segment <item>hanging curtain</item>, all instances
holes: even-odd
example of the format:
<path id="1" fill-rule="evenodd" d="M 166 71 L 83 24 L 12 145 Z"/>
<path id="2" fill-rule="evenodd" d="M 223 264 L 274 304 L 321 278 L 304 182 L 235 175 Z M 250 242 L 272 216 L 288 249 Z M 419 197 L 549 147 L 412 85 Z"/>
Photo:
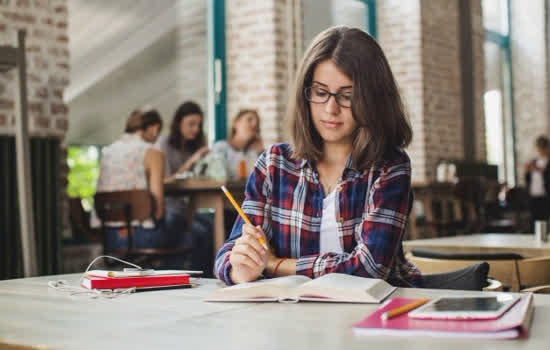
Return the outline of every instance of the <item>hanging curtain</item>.
<path id="1" fill-rule="evenodd" d="M 60 143 L 58 139 L 54 138 L 32 137 L 30 141 L 31 175 L 37 260 L 38 270 L 39 275 L 44 275 L 60 273 L 62 269 L 61 252 L 61 213 L 62 207 L 60 201 L 61 197 L 60 170 Z M 7 279 L 23 277 L 22 254 L 21 248 L 17 190 L 15 140 L 14 136 L 0 136 L 0 279 Z"/>

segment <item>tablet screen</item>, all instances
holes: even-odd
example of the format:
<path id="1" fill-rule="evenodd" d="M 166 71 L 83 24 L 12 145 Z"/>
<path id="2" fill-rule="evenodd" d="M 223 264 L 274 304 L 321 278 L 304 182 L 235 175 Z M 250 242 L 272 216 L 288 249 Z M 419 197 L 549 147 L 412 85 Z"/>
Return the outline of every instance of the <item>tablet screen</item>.
<path id="1" fill-rule="evenodd" d="M 520 298 L 519 297 L 503 293 L 495 295 L 479 297 L 441 297 L 432 301 L 409 313 L 412 318 L 458 318 L 462 319 L 475 318 L 495 318 L 503 313 Z"/>
<path id="2" fill-rule="evenodd" d="M 471 298 L 463 298 L 441 299 L 436 301 L 433 305 L 433 309 L 437 311 L 496 311 L 500 309 L 505 303 L 497 299 L 497 297 L 492 297 L 488 298 L 484 297 L 473 297 Z"/>

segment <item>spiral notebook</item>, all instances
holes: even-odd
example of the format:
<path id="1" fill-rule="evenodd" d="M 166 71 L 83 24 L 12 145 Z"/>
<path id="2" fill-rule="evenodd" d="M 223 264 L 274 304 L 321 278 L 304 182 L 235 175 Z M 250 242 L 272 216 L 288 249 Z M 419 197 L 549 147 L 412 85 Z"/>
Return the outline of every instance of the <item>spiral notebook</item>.
<path id="1" fill-rule="evenodd" d="M 421 336 L 438 337 L 472 338 L 495 339 L 510 339 L 522 337 L 526 337 L 531 321 L 534 309 L 532 303 L 533 295 L 529 293 L 522 296 L 516 304 L 498 319 L 482 320 L 450 320 L 416 319 L 410 318 L 406 313 L 384 321 L 381 316 L 384 312 L 413 302 L 418 299 L 396 297 L 391 299 L 366 318 L 352 326 L 355 334 L 363 335 Z"/>

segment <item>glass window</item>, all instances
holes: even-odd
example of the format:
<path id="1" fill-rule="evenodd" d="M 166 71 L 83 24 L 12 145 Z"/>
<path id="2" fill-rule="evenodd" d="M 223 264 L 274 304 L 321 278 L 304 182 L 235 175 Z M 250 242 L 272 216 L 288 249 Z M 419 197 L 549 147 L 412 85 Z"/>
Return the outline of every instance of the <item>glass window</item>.
<path id="1" fill-rule="evenodd" d="M 87 211 L 91 211 L 93 207 L 93 196 L 96 191 L 96 186 L 99 174 L 99 147 L 95 146 L 68 146 L 67 163 L 69 168 L 68 177 L 68 183 L 67 192 L 70 197 L 78 197 L 82 199 L 83 208 Z"/>
<path id="2" fill-rule="evenodd" d="M 344 25 L 352 27 L 357 27 L 367 31 L 369 27 L 369 8 L 368 1 L 354 0 L 303 0 L 303 11 L 304 15 L 303 28 L 303 39 L 304 49 L 307 48 L 315 36 L 320 32 L 330 27 L 338 25 Z"/>
<path id="3" fill-rule="evenodd" d="M 508 13 L 507 0 L 483 0 L 482 2 L 483 20 L 484 28 L 488 30 L 494 31 L 500 33 L 504 35 L 508 35 L 509 30 L 508 25 Z"/>
<path id="4" fill-rule="evenodd" d="M 514 136 L 511 95 L 512 87 L 511 81 L 508 27 L 508 0 L 483 0 L 483 19 L 486 35 L 486 40 L 484 46 L 484 55 L 485 83 L 484 104 L 486 131 L 487 161 L 498 166 L 499 170 L 499 182 L 505 182 L 510 186 L 514 186 L 516 182 L 515 173 Z"/>

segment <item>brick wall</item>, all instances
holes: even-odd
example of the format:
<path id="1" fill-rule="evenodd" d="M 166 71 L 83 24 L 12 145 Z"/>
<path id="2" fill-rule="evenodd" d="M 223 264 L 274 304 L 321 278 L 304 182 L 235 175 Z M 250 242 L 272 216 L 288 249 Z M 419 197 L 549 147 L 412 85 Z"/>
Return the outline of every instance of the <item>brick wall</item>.
<path id="1" fill-rule="evenodd" d="M 413 132 L 413 141 L 408 151 L 412 164 L 412 175 L 413 181 L 421 182 L 426 180 L 426 158 L 425 154 L 426 142 L 424 123 L 424 96 L 422 74 L 422 62 L 421 45 L 422 41 L 421 30 L 420 2 L 416 0 L 403 2 L 398 0 L 377 1 L 377 15 L 378 39 L 387 57 L 401 91 L 409 116 Z"/>
<path id="2" fill-rule="evenodd" d="M 423 71 L 424 111 L 425 155 L 426 166 L 425 171 L 426 179 L 434 179 L 436 164 L 441 159 L 464 159 L 463 139 L 462 94 L 461 89 L 460 52 L 458 6 L 458 1 L 437 1 L 421 0 L 422 31 L 422 63 Z"/>
<path id="3" fill-rule="evenodd" d="M 287 100 L 287 89 L 289 84 L 288 73 L 288 46 L 286 41 L 287 35 L 287 10 L 285 1 L 269 0 L 259 2 L 252 0 L 237 0 L 226 2 L 227 97 L 228 129 L 232 120 L 239 110 L 245 108 L 257 109 L 261 119 L 262 136 L 266 145 L 281 141 L 283 118 Z"/>
<path id="4" fill-rule="evenodd" d="M 68 129 L 68 109 L 63 100 L 63 92 L 69 82 L 69 57 L 67 27 L 67 0 L 0 0 L 0 45 L 16 45 L 16 29 L 26 29 L 27 88 L 28 101 L 29 133 L 31 137 L 56 137 L 63 139 Z M 0 73 L 0 135 L 15 135 L 14 117 L 15 113 L 14 107 L 15 87 L 14 79 L 16 71 L 12 70 L 5 73 Z M 67 181 L 66 150 L 62 148 L 60 156 L 60 181 L 62 188 L 66 188 Z M 64 232 L 68 227 L 68 206 L 64 189 L 61 194 L 62 208 L 62 223 Z"/>
<path id="5" fill-rule="evenodd" d="M 69 81 L 69 58 L 67 28 L 67 11 L 66 0 L 2 0 L 0 4 L 0 45 L 15 45 L 15 30 L 19 28 L 26 28 L 27 79 L 29 106 L 29 131 L 31 135 L 64 137 L 68 127 L 68 110 L 62 99 L 63 91 Z M 15 70 L 5 73 L 0 73 L 0 134 L 14 134 L 14 100 L 15 88 L 14 84 Z"/>
<path id="6" fill-rule="evenodd" d="M 464 159 L 464 152 L 460 55 L 459 20 L 459 10 L 457 1 L 441 1 L 419 0 L 410 1 L 386 0 L 377 3 L 377 13 L 379 41 L 387 56 L 405 100 L 414 134 L 413 142 L 407 151 L 411 158 L 413 171 L 412 178 L 414 182 L 434 181 L 437 162 L 441 159 Z M 483 45 L 484 35 L 481 18 L 481 0 L 472 0 L 472 51 L 474 67 L 474 104 L 476 159 L 485 161 L 485 135 L 483 103 L 484 80 L 483 71 Z"/>
<path id="7" fill-rule="evenodd" d="M 524 164 L 536 154 L 534 144 L 536 137 L 542 134 L 549 135 L 550 129 L 548 94 L 548 64 L 547 60 L 548 42 L 546 31 L 546 17 L 548 9 L 545 0 L 520 1 L 516 0 L 511 0 L 511 43 L 513 83 L 514 119 L 515 117 L 517 170 L 519 184 L 523 182 Z"/>

